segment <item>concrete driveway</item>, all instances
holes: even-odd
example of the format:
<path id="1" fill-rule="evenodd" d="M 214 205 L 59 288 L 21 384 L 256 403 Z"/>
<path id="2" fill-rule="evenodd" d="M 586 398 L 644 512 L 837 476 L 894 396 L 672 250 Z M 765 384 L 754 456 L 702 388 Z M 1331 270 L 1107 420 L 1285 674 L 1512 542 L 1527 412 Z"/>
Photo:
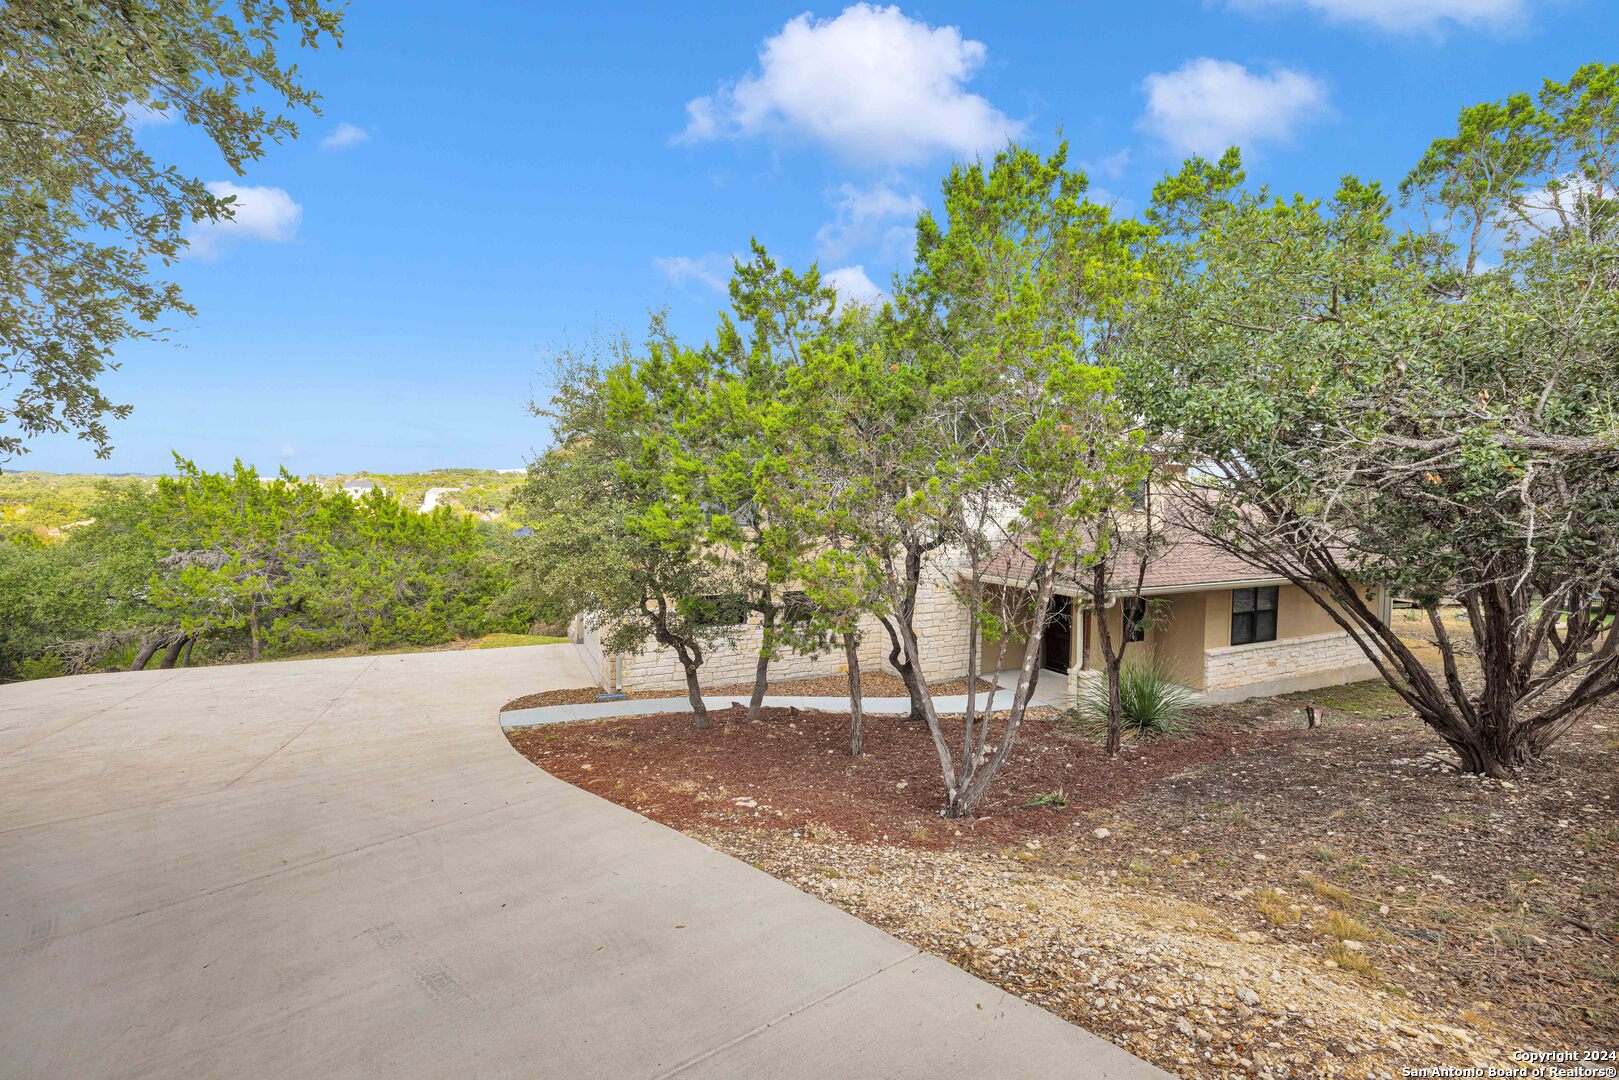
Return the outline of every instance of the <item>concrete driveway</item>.
<path id="1" fill-rule="evenodd" d="M 1162 1075 L 1110 1045 L 704 845 L 554 779 L 511 751 L 495 720 L 498 705 L 520 693 L 589 682 L 570 645 L 76 677 L 0 687 L 0 1077 L 806 1077 Z"/>

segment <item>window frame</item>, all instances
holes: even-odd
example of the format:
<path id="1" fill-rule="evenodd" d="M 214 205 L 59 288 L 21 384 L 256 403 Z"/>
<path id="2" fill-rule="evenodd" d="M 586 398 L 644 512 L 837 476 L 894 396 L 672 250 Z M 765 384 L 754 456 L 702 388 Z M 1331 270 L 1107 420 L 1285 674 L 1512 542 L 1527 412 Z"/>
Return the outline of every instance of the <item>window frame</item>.
<path id="1" fill-rule="evenodd" d="M 1150 605 L 1146 597 L 1132 597 L 1121 600 L 1121 616 L 1122 632 L 1125 643 L 1144 642 L 1147 628 L 1150 620 Z"/>
<path id="2" fill-rule="evenodd" d="M 1271 585 L 1231 590 L 1230 644 L 1234 646 L 1273 642 L 1279 639 L 1279 586 Z M 1248 607 L 1239 611 L 1239 600 L 1246 597 Z M 1268 614 L 1268 631 L 1264 628 Z"/>

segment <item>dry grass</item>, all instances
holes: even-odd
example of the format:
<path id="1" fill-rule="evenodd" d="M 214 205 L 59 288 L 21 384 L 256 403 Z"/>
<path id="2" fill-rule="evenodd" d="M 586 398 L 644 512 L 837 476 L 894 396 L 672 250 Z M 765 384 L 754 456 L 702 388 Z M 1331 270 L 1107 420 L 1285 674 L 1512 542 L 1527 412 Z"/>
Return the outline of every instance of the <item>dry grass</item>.
<path id="1" fill-rule="evenodd" d="M 1319 897 L 1346 910 L 1352 910 L 1357 906 L 1357 902 L 1352 894 L 1336 885 L 1311 875 L 1305 879 L 1313 892 Z"/>
<path id="2" fill-rule="evenodd" d="M 1274 887 L 1264 890 L 1257 896 L 1255 902 L 1258 909 L 1273 926 L 1286 927 L 1298 923 L 1302 917 L 1298 905 L 1290 902 L 1285 894 Z"/>
<path id="3" fill-rule="evenodd" d="M 1353 950 L 1340 943 L 1328 947 L 1326 951 L 1328 959 L 1336 963 L 1339 968 L 1370 978 L 1377 978 L 1381 974 L 1376 964 L 1362 952 Z"/>
<path id="4" fill-rule="evenodd" d="M 1375 932 L 1365 924 L 1342 912 L 1335 911 L 1330 913 L 1323 925 L 1323 932 L 1328 936 L 1339 941 L 1350 940 L 1363 942 L 1371 939 Z"/>

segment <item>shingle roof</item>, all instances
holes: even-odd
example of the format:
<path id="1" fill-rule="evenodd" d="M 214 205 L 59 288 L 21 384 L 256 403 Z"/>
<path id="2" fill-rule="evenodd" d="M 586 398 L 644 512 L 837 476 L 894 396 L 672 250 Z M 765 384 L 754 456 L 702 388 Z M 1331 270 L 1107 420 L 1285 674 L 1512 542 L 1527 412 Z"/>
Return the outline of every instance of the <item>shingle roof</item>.
<path id="1" fill-rule="evenodd" d="M 1142 587 L 1144 593 L 1185 589 L 1203 585 L 1217 587 L 1246 582 L 1279 580 L 1274 575 L 1218 548 L 1182 526 L 1166 526 L 1163 530 L 1168 542 L 1148 564 Z M 1017 541 L 1008 541 L 998 549 L 986 568 L 986 578 L 1010 584 L 1027 582 L 1035 565 Z M 1134 592 L 1138 567 L 1127 558 L 1114 568 L 1110 591 Z M 1073 575 L 1063 574 L 1059 580 L 1059 588 L 1088 588 L 1088 582 L 1079 582 Z"/>

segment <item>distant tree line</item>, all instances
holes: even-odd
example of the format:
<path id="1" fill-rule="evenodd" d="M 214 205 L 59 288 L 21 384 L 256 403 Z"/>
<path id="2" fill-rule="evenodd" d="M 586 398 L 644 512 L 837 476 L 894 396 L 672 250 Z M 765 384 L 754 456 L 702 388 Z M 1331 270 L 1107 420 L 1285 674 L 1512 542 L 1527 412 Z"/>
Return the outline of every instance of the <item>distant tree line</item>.
<path id="1" fill-rule="evenodd" d="M 369 649 L 442 643 L 455 638 L 529 629 L 532 617 L 509 597 L 511 547 L 516 543 L 505 528 L 476 521 L 445 507 L 423 514 L 379 490 L 359 499 L 286 475 L 264 476 L 238 462 L 230 472 L 212 474 L 178 458 L 175 473 L 150 484 L 108 485 L 83 524 L 58 543 L 42 543 L 32 533 L 18 533 L 0 545 L 0 679 L 70 673 L 109 668 L 168 667 L 207 658 L 252 659 L 353 646 Z"/>

